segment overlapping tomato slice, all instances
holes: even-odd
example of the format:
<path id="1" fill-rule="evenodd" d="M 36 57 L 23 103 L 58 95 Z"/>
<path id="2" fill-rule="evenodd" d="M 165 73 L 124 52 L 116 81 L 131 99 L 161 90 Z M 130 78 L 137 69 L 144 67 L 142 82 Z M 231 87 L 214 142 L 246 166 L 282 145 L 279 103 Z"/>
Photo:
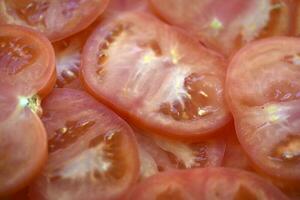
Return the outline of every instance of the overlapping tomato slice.
<path id="1" fill-rule="evenodd" d="M 45 168 L 41 175 L 30 188 L 30 195 L 31 199 L 57 200 L 63 197 L 65 200 L 100 199 L 115 199 L 120 198 L 125 195 L 128 190 L 138 177 L 139 171 L 139 163 L 136 142 L 131 128 L 118 116 L 96 101 L 83 91 L 68 89 L 55 89 L 52 93 L 43 103 L 44 115 L 42 119 L 47 130 L 49 147 L 49 158 Z"/>
<path id="2" fill-rule="evenodd" d="M 300 40 L 296 38 L 280 37 L 276 38 L 270 38 L 253 43 L 241 50 L 233 59 L 228 70 L 227 83 L 227 91 L 228 101 L 234 116 L 239 141 L 256 166 L 269 175 L 285 180 L 299 182 L 300 178 L 300 80 L 300 45 Z"/>
<path id="3" fill-rule="evenodd" d="M 226 60 L 221 56 L 203 47 L 180 31 L 164 24 L 149 15 L 138 13 L 131 13 L 121 15 L 96 29 L 85 45 L 84 49 L 81 73 L 86 89 L 97 98 L 121 114 L 135 125 L 170 137 L 183 138 L 187 139 L 205 137 L 226 124 L 229 120 L 230 116 L 224 100 L 224 84 Z"/>
<path id="4" fill-rule="evenodd" d="M 154 9 L 163 19 L 172 24 L 182 27 L 207 45 L 222 52 L 226 55 L 230 55 L 246 43 L 249 42 L 258 37 L 264 37 L 268 36 L 289 34 L 290 30 L 291 10 L 291 5 L 289 0 L 227 0 L 225 4 L 223 0 L 192 0 L 188 2 L 181 0 L 166 0 L 162 1 L 158 0 L 149 0 L 153 6 Z"/>
<path id="5" fill-rule="evenodd" d="M 0 3 L 0 24 L 11 24 L 20 25 L 32 28 L 43 33 L 52 41 L 57 41 L 65 38 L 84 29 L 94 21 L 104 10 L 110 0 L 2 0 Z"/>
<path id="6" fill-rule="evenodd" d="M 6 25 L 0 27 L 0 111 L 0 196 L 8 194 L 18 190 L 25 186 L 35 177 L 42 167 L 46 160 L 47 156 L 47 145 L 46 132 L 43 125 L 38 116 L 42 112 L 39 104 L 42 97 L 49 93 L 55 82 L 55 78 L 54 51 L 49 41 L 42 35 L 31 30 L 17 26 Z"/>
<path id="7" fill-rule="evenodd" d="M 182 200 L 196 200 L 200 199 L 205 200 L 209 200 L 213 199 L 216 200 L 231 199 L 235 200 L 254 199 L 265 200 L 274 199 L 279 200 L 283 199 L 287 200 L 288 198 L 278 189 L 258 176 L 254 174 L 240 170 L 225 168 L 203 168 L 204 169 L 177 170 L 161 173 L 147 179 L 139 184 L 133 191 L 129 199 L 132 200 L 150 200 L 154 199 L 163 200 L 171 199 Z"/>
<path id="8" fill-rule="evenodd" d="M 174 140 L 159 136 L 149 134 L 137 129 L 135 129 L 137 141 L 138 141 L 140 161 L 141 161 L 141 179 L 151 176 L 159 172 L 165 171 L 173 169 L 185 169 L 196 168 L 211 167 L 220 166 L 222 162 L 225 150 L 226 144 L 222 137 L 218 138 L 204 140 L 198 142 L 190 143 Z"/>

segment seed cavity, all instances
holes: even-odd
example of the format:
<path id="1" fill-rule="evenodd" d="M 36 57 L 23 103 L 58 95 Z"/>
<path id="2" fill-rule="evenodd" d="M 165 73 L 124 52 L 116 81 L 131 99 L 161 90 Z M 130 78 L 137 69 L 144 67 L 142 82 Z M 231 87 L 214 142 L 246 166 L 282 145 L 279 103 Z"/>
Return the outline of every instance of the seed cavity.
<path id="1" fill-rule="evenodd" d="M 39 25 L 41 25 L 45 27 L 45 19 L 46 11 L 48 10 L 49 6 L 49 2 L 45 1 L 44 2 L 40 1 L 30 1 L 30 3 L 21 4 L 15 3 L 17 5 L 12 5 L 16 10 L 17 13 L 19 17 L 25 21 L 30 25 L 34 26 Z"/>
<path id="2" fill-rule="evenodd" d="M 52 181 L 56 181 L 62 179 L 73 180 L 86 179 L 93 183 L 94 182 L 108 182 L 111 184 L 120 179 L 125 175 L 125 169 L 123 159 L 123 153 L 119 149 L 122 141 L 122 137 L 121 132 L 112 130 L 104 134 L 99 135 L 92 139 L 89 144 L 89 147 L 73 159 L 66 162 L 63 166 L 59 171 L 55 171 L 50 179 Z M 103 184 L 105 188 L 109 184 L 104 184 Z"/>
<path id="3" fill-rule="evenodd" d="M 77 141 L 79 137 L 80 137 L 84 134 L 91 128 L 95 125 L 95 121 L 86 121 L 82 120 L 84 121 L 68 121 L 66 122 L 64 127 L 55 130 L 54 136 L 48 141 L 49 145 L 49 153 L 54 152 L 60 149 L 63 149 L 67 147 L 71 144 Z"/>
<path id="4" fill-rule="evenodd" d="M 287 55 L 283 57 L 283 61 L 286 63 L 298 66 L 300 66 L 300 53 L 298 53 L 291 55 Z"/>
<path id="5" fill-rule="evenodd" d="M 276 146 L 272 153 L 272 158 L 275 158 L 283 161 L 298 162 L 300 161 L 300 136 L 292 135 L 290 135 L 284 140 L 278 144 Z"/>
<path id="6" fill-rule="evenodd" d="M 5 73 L 9 75 L 16 75 L 27 67 L 34 62 L 35 55 L 36 53 L 33 48 L 24 41 L 24 39 L 12 37 L 0 37 L 0 71 Z"/>
<path id="7" fill-rule="evenodd" d="M 104 37 L 103 41 L 99 44 L 98 48 L 97 57 L 97 64 L 96 73 L 98 76 L 98 77 L 102 79 L 105 74 L 105 68 L 104 66 L 108 59 L 108 51 L 110 47 L 115 41 L 117 37 L 119 37 L 124 30 L 124 25 L 120 24 L 118 24 Z"/>
<path id="8" fill-rule="evenodd" d="M 175 83 L 175 89 L 179 91 L 184 91 L 177 94 L 177 99 L 164 103 L 160 105 L 160 110 L 163 114 L 171 116 L 174 119 L 178 121 L 183 120 L 196 120 L 202 117 L 212 114 L 214 112 L 214 108 L 209 104 L 211 97 L 209 93 L 208 88 L 203 86 L 203 77 L 197 74 L 193 73 L 187 76 L 184 80 L 183 85 L 179 85 Z"/>

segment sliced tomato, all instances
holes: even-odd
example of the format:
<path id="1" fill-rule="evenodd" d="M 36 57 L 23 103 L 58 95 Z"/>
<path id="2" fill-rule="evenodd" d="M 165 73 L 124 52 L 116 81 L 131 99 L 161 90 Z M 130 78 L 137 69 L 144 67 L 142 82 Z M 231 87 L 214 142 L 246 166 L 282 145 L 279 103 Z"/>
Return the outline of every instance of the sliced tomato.
<path id="1" fill-rule="evenodd" d="M 57 41 L 65 38 L 84 29 L 94 21 L 105 9 L 109 1 L 109 0 L 35 0 L 4 0 L 0 2 L 0 24 L 12 24 L 26 26 L 42 32 L 52 41 Z"/>
<path id="2" fill-rule="evenodd" d="M 169 199 L 184 200 L 197 200 L 195 199 L 210 200 L 212 199 L 217 200 L 227 199 L 238 200 L 251 199 L 268 200 L 273 199 L 275 200 L 288 199 L 281 191 L 255 174 L 236 169 L 222 168 L 204 168 L 202 169 L 178 170 L 170 171 L 158 174 L 147 179 L 135 187 L 130 198 L 132 200 L 148 200 L 157 199 L 165 200 Z"/>
<path id="3" fill-rule="evenodd" d="M 237 137 L 233 122 L 227 127 L 226 134 L 227 138 L 226 141 L 226 148 L 223 161 L 221 165 L 225 167 L 236 168 L 251 171 L 253 171 L 251 162 L 248 157 L 244 151 L 237 138 Z"/>
<path id="4" fill-rule="evenodd" d="M 146 133 L 137 129 L 135 129 L 137 139 L 139 146 L 139 152 L 141 163 L 141 177 L 145 178 L 159 172 L 168 170 L 173 169 L 184 169 L 204 167 L 212 167 L 221 165 L 225 150 L 225 141 L 221 140 L 224 138 L 217 138 L 208 140 L 204 140 L 200 142 L 195 143 L 191 143 L 183 142 L 162 137 L 158 136 L 154 136 Z"/>
<path id="5" fill-rule="evenodd" d="M 101 199 L 114 199 L 122 197 L 136 180 L 139 173 L 139 163 L 137 151 L 137 145 L 132 130 L 121 118 L 93 99 L 83 91 L 68 89 L 55 89 L 52 93 L 43 103 L 44 115 L 42 119 L 46 127 L 48 135 L 49 157 L 47 164 L 42 174 L 30 188 L 30 195 L 31 199 L 57 200 L 63 197 L 64 200 Z"/>
<path id="6" fill-rule="evenodd" d="M 227 91 L 228 101 L 235 120 L 238 138 L 242 146 L 256 166 L 269 175 L 282 179 L 299 182 L 300 178 L 300 80 L 300 39 L 285 37 L 276 37 L 259 41 L 251 44 L 240 51 L 233 59 L 228 70 L 227 83 Z"/>
<path id="7" fill-rule="evenodd" d="M 55 55 L 50 42 L 45 37 L 38 33 L 29 29 L 18 26 L 8 25 L 0 26 L 1 31 L 0 34 L 0 74 L 1 78 L 0 83 L 6 83 L 12 85 L 16 91 L 17 90 L 20 95 L 28 96 L 32 96 L 38 93 L 42 97 L 49 93 L 55 82 Z"/>
<path id="8" fill-rule="evenodd" d="M 17 96 L 12 94 L 13 89 L 8 90 L 11 94 L 7 96 L 7 88 L 3 89 L 1 85 L 0 92 L 0 110 L 6 106 L 10 107 L 9 112 L 5 112 L 5 115 L 0 114 L 0 196 L 8 195 L 26 186 L 37 174 L 41 169 L 46 161 L 47 155 L 47 145 L 46 132 L 42 123 L 36 114 L 22 104 L 18 103 Z M 1 104 L 4 102 L 9 99 L 11 104 Z"/>
<path id="9" fill-rule="evenodd" d="M 81 72 L 82 79 L 87 90 L 101 101 L 108 105 L 135 125 L 144 129 L 172 137 L 192 139 L 207 136 L 226 124 L 231 117 L 225 104 L 223 92 L 224 88 L 225 69 L 226 61 L 223 57 L 201 46 L 195 41 L 176 29 L 162 23 L 149 15 L 138 13 L 126 13 L 97 28 L 87 42 L 84 48 Z M 144 28 L 147 23 L 147 29 Z"/>
<path id="10" fill-rule="evenodd" d="M 246 43 L 258 37 L 274 35 L 284 35 L 289 33 L 290 29 L 291 11 L 290 0 L 227 0 L 225 4 L 223 0 L 193 0 L 188 3 L 183 0 L 166 0 L 162 1 L 158 0 L 149 0 L 154 9 L 163 19 L 172 24 L 180 26 L 192 34 L 196 36 L 207 45 L 227 55 L 231 54 Z"/>
<path id="11" fill-rule="evenodd" d="M 81 83 L 79 79 L 79 70 L 81 63 L 82 49 L 87 39 L 96 26 L 101 22 L 102 18 L 99 17 L 87 28 L 79 33 L 60 41 L 53 43 L 54 48 L 56 56 L 56 68 L 57 76 L 56 87 L 60 88 L 83 89 Z"/>

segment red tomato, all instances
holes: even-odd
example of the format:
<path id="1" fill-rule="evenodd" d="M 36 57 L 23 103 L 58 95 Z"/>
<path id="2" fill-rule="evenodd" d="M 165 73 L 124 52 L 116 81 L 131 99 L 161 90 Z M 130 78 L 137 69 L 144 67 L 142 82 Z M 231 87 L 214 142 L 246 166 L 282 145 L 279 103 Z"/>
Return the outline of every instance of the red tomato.
<path id="1" fill-rule="evenodd" d="M 62 198 L 65 200 L 99 199 L 103 200 L 108 199 L 114 199 L 122 197 L 136 180 L 139 173 L 139 163 L 136 142 L 131 129 L 121 118 L 93 99 L 83 91 L 68 89 L 55 89 L 52 93 L 43 103 L 43 108 L 45 113 L 42 119 L 48 132 L 49 154 L 49 158 L 45 169 L 41 175 L 30 188 L 30 195 L 31 199 L 56 200 Z"/>
<path id="2" fill-rule="evenodd" d="M 86 89 L 97 98 L 121 114 L 135 125 L 153 132 L 173 137 L 189 139 L 202 137 L 210 134 L 226 124 L 230 118 L 223 96 L 226 61 L 219 55 L 201 46 L 195 41 L 176 29 L 165 25 L 149 15 L 138 13 L 128 13 L 120 16 L 97 28 L 87 42 L 84 48 L 81 73 Z M 147 23 L 147 29 L 144 28 Z"/>
<path id="3" fill-rule="evenodd" d="M 12 85 L 19 95 L 27 96 L 32 96 L 38 93 L 42 97 L 49 93 L 55 82 L 55 57 L 53 49 L 50 42 L 42 35 L 29 29 L 18 26 L 8 25 L 0 26 L 1 31 L 0 34 L 0 76 L 1 78 L 0 83 L 6 83 Z"/>
<path id="4" fill-rule="evenodd" d="M 239 170 L 226 168 L 205 168 L 201 169 L 177 170 L 161 173 L 147 179 L 139 184 L 133 191 L 130 200 L 147 200 L 158 199 L 165 200 L 163 199 L 190 200 L 212 200 L 210 199 L 219 200 L 227 199 L 238 200 L 252 199 L 267 200 L 275 200 L 288 199 L 281 191 L 261 178 L 251 173 Z"/>
<path id="5" fill-rule="evenodd" d="M 150 135 L 136 129 L 136 135 L 139 146 L 139 152 L 141 163 L 141 177 L 144 178 L 155 174 L 160 171 L 164 171 L 172 169 L 185 169 L 203 167 L 207 167 L 220 166 L 224 155 L 225 149 L 225 142 L 220 139 L 222 138 L 216 138 L 195 143 L 188 143 L 169 139 L 158 136 L 150 136 Z"/>
<path id="6" fill-rule="evenodd" d="M 195 35 L 203 42 L 209 46 L 224 53 L 224 54 L 229 55 L 241 46 L 250 41 L 260 36 L 279 35 L 284 35 L 289 33 L 291 16 L 290 0 L 227 0 L 225 4 L 223 0 L 192 0 L 188 3 L 184 0 L 149 0 L 151 3 L 155 11 L 165 20 L 170 23 L 181 27 Z"/>
<path id="7" fill-rule="evenodd" d="M 47 94 L 54 84 L 55 79 L 54 52 L 50 42 L 40 34 L 26 28 L 10 25 L 0 26 L 0 78 L 0 143 L 0 196 L 6 195 L 16 191 L 26 186 L 37 174 L 41 169 L 46 160 L 47 154 L 47 143 L 46 132 L 42 123 L 38 117 L 41 111 L 39 95 L 43 96 Z"/>
<path id="8" fill-rule="evenodd" d="M 246 170 L 251 171 L 253 171 L 251 164 L 251 162 L 242 148 L 237 138 L 236 133 L 233 122 L 229 127 L 228 125 L 226 136 L 227 136 L 226 143 L 226 148 L 223 161 L 222 166 L 226 167 L 237 168 Z"/>
<path id="9" fill-rule="evenodd" d="M 228 70 L 227 81 L 227 91 L 228 101 L 235 120 L 238 138 L 243 148 L 247 153 L 258 168 L 270 175 L 282 179 L 298 182 L 300 181 L 300 98 L 300 39 L 285 37 L 275 37 L 255 42 L 244 48 L 236 54 L 231 63 Z"/>
<path id="10" fill-rule="evenodd" d="M 15 24 L 29 27 L 42 32 L 52 41 L 57 41 L 67 37 L 84 29 L 94 21 L 104 10 L 110 0 L 45 0 L 41 1 L 35 0 L 4 0 L 0 2 L 0 24 Z"/>

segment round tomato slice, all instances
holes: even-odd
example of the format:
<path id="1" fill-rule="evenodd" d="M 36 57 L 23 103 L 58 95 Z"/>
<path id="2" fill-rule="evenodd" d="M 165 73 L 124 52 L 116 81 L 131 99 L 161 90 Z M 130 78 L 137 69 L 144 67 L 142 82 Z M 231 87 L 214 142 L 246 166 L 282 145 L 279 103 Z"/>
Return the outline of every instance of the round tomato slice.
<path id="1" fill-rule="evenodd" d="M 116 13 L 121 11 L 138 10 L 149 10 L 148 5 L 148 1 L 146 0 L 110 0 L 108 7 L 106 11 L 111 12 L 116 12 Z"/>
<path id="2" fill-rule="evenodd" d="M 0 111 L 1 109 L 0 118 L 0 196 L 7 195 L 12 193 L 26 186 L 40 171 L 46 161 L 47 155 L 47 141 L 46 132 L 42 123 L 36 114 L 30 110 L 28 106 L 23 104 L 23 101 L 19 101 L 14 93 L 13 88 L 6 88 L 1 84 L 0 93 Z M 2 113 L 3 109 L 5 113 Z"/>
<path id="3" fill-rule="evenodd" d="M 159 172 L 168 170 L 173 169 L 182 169 L 210 167 L 219 166 L 221 165 L 225 150 L 225 142 L 220 138 L 216 138 L 195 143 L 188 143 L 152 135 L 144 133 L 144 132 L 136 129 L 135 131 L 139 147 L 139 152 L 141 163 L 141 177 L 144 178 L 152 175 Z"/>
<path id="4" fill-rule="evenodd" d="M 219 200 L 227 199 L 234 200 L 254 199 L 267 200 L 287 200 L 288 198 L 277 188 L 254 174 L 236 169 L 222 168 L 205 168 L 201 169 L 179 170 L 170 171 L 158 174 L 145 180 L 135 187 L 130 198 L 132 200 L 148 200 L 159 199 L 163 200 L 167 199 L 186 200 L 212 200 L 210 199 Z"/>
<path id="5" fill-rule="evenodd" d="M 255 164 L 259 168 L 269 175 L 282 179 L 299 182 L 300 178 L 300 73 L 300 39 L 285 37 L 276 37 L 259 41 L 251 44 L 240 51 L 233 59 L 228 70 L 227 83 L 227 90 L 228 102 L 234 117 L 238 138 L 242 146 Z"/>
<path id="6" fill-rule="evenodd" d="M 11 24 L 20 25 L 32 28 L 43 33 L 52 41 L 57 41 L 65 38 L 84 29 L 94 21 L 105 9 L 109 1 L 110 0 L 38 0 L 4 0 L 0 2 L 0 24 Z"/>
<path id="7" fill-rule="evenodd" d="M 176 29 L 162 23 L 149 15 L 138 13 L 126 13 L 97 28 L 86 43 L 84 48 L 81 72 L 82 78 L 87 90 L 101 101 L 108 105 L 138 127 L 157 133 L 173 137 L 190 139 L 206 136 L 223 126 L 229 121 L 230 116 L 224 100 L 224 82 L 226 61 L 219 55 L 201 46 L 195 41 Z M 144 28 L 147 23 L 147 29 Z"/>
<path id="8" fill-rule="evenodd" d="M 41 175 L 30 188 L 30 198 L 35 199 L 56 200 L 63 197 L 64 200 L 101 199 L 114 199 L 122 197 L 135 181 L 138 177 L 139 171 L 139 163 L 137 149 L 137 145 L 131 129 L 121 118 L 93 99 L 83 91 L 68 89 L 55 89 L 52 93 L 43 103 L 44 115 L 42 119 L 45 125 L 48 134 L 49 158 L 45 169 Z"/>
<path id="9" fill-rule="evenodd" d="M 166 0 L 162 1 L 158 0 L 149 0 L 154 9 L 163 19 L 172 24 L 177 25 L 183 28 L 199 38 L 203 42 L 207 45 L 227 55 L 229 55 L 246 43 L 260 36 L 279 35 L 284 35 L 289 33 L 290 29 L 291 11 L 289 0 L 227 0 L 225 5 L 223 0 L 193 0 L 188 3 L 183 0 Z"/>
<path id="10" fill-rule="evenodd" d="M 0 83 L 4 83 L 9 84 L 14 87 L 14 90 L 18 91 L 18 94 L 28 98 L 38 93 L 42 97 L 49 93 L 55 82 L 55 55 L 50 42 L 45 37 L 38 33 L 27 28 L 11 25 L 2 25 L 0 28 L 0 76 L 1 78 Z"/>

